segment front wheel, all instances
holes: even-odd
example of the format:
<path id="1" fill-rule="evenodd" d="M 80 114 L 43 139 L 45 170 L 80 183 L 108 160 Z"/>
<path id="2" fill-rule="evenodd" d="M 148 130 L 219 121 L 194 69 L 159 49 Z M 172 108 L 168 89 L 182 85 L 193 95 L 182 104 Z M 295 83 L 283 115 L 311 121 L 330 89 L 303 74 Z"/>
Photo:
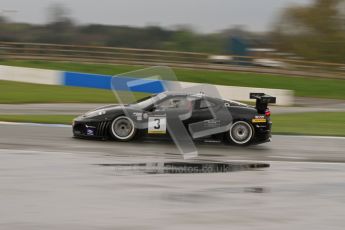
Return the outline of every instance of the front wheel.
<path id="1" fill-rule="evenodd" d="M 125 116 L 122 116 L 115 118 L 110 127 L 110 132 L 112 136 L 115 140 L 126 142 L 131 140 L 135 137 L 137 130 L 135 127 L 134 122 L 129 118 Z"/>
<path id="2" fill-rule="evenodd" d="M 243 121 L 238 121 L 234 123 L 233 123 L 229 131 L 225 133 L 225 137 L 228 142 L 233 143 L 237 145 L 249 145 L 252 140 L 254 135 L 254 131 L 252 125 L 247 122 Z"/>

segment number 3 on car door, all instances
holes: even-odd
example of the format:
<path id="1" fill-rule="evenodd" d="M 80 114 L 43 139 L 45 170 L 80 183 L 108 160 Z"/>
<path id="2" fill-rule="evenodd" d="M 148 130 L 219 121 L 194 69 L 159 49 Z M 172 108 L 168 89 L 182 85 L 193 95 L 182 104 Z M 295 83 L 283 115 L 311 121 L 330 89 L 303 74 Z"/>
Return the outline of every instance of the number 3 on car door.
<path id="1" fill-rule="evenodd" d="M 148 133 L 151 134 L 165 134 L 166 132 L 166 117 L 149 117 L 148 120 Z"/>
<path id="2" fill-rule="evenodd" d="M 156 122 L 156 126 L 154 126 L 154 129 L 157 129 L 155 130 L 160 129 L 160 119 L 157 118 L 153 120 Z"/>

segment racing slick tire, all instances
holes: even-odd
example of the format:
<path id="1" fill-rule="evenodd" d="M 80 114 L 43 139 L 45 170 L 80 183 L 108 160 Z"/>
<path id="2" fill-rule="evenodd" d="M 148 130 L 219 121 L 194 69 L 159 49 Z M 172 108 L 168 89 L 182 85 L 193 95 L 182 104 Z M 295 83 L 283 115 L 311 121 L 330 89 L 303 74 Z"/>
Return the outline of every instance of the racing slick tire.
<path id="1" fill-rule="evenodd" d="M 252 142 L 254 135 L 254 129 L 252 125 L 245 121 L 235 121 L 231 126 L 229 131 L 225 133 L 225 140 L 229 143 L 241 146 L 245 146 L 250 144 Z"/>
<path id="2" fill-rule="evenodd" d="M 110 133 L 113 138 L 114 139 L 118 141 L 127 142 L 133 140 L 135 137 L 137 132 L 137 128 L 136 130 L 134 123 L 129 117 L 123 116 L 119 116 L 114 119 L 110 126 Z"/>

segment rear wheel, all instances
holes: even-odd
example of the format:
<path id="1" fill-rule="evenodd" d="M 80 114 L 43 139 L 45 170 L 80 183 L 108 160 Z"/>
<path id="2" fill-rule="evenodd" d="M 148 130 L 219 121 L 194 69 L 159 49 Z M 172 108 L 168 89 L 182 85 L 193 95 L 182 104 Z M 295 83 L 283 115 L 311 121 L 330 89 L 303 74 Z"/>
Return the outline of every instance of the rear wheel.
<path id="1" fill-rule="evenodd" d="M 135 127 L 134 122 L 129 118 L 125 116 L 121 116 L 116 118 L 115 118 L 110 127 L 110 131 L 112 136 L 115 140 L 122 141 L 124 142 L 132 140 L 135 136 L 137 131 Z"/>
<path id="2" fill-rule="evenodd" d="M 233 143 L 237 145 L 249 145 L 252 140 L 254 135 L 254 131 L 252 125 L 247 122 L 243 121 L 238 121 L 234 123 L 233 123 L 230 129 L 226 134 L 226 140 L 231 143 Z"/>

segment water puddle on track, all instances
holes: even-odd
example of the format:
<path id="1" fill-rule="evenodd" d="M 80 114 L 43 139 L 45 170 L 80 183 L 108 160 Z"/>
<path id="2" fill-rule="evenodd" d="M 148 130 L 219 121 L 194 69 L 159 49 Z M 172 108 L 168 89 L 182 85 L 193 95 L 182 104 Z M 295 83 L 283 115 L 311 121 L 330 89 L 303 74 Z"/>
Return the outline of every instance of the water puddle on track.
<path id="1" fill-rule="evenodd" d="M 107 167 L 114 167 L 116 175 L 122 175 L 145 174 L 189 174 L 212 173 L 223 173 L 239 171 L 245 171 L 262 169 L 271 167 L 268 163 L 244 162 L 205 162 L 207 161 L 191 162 L 176 161 L 174 162 L 159 162 L 139 163 L 135 163 L 107 164 L 98 164 L 96 165 Z"/>

